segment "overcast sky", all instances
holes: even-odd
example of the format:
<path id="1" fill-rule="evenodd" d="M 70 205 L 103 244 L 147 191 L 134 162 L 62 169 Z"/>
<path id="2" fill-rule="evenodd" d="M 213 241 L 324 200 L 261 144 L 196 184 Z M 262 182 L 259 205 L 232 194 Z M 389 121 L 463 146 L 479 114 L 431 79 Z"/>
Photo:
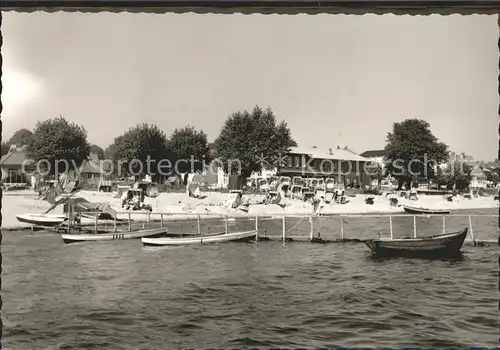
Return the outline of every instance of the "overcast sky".
<path id="1" fill-rule="evenodd" d="M 189 124 L 205 131 L 211 141 L 216 138 L 229 113 L 258 106 L 273 108 L 278 118 L 288 122 L 295 140 L 302 146 L 334 147 L 338 144 L 346 145 L 357 152 L 383 148 L 393 122 L 415 116 L 428 121 L 434 134 L 457 152 L 466 152 L 478 159 L 493 160 L 498 156 L 498 28 L 496 16 L 408 16 L 280 15 L 112 14 L 44 13 L 22 14 L 9 12 L 3 14 L 3 138 L 8 139 L 19 127 L 33 129 L 37 121 L 60 115 L 83 125 L 87 129 L 90 141 L 104 148 L 128 128 L 142 122 L 158 124 L 168 136 L 175 128 Z"/>

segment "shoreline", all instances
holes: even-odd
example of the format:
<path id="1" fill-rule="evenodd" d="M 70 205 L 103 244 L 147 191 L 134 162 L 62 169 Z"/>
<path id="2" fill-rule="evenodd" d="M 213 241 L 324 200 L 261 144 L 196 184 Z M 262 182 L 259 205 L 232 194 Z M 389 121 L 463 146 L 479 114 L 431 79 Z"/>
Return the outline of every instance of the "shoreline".
<path id="1" fill-rule="evenodd" d="M 391 207 L 388 199 L 382 196 L 375 196 L 375 203 L 371 205 L 365 204 L 366 195 L 359 195 L 350 199 L 350 203 L 344 204 L 329 203 L 324 206 L 321 216 L 314 214 L 312 204 L 287 198 L 284 200 L 285 208 L 272 204 L 265 205 L 257 203 L 265 196 L 253 194 L 243 194 L 244 200 L 248 200 L 250 204 L 247 211 L 243 211 L 239 208 L 231 208 L 231 195 L 217 192 L 207 192 L 205 199 L 196 199 L 188 197 L 185 193 L 161 193 L 157 198 L 146 198 L 145 203 L 151 205 L 154 211 L 149 214 L 143 211 L 130 211 L 131 222 L 135 224 L 149 222 L 160 222 L 162 212 L 164 222 L 179 222 L 197 220 L 198 216 L 203 220 L 222 220 L 226 217 L 235 220 L 241 219 L 254 220 L 257 215 L 262 220 L 271 220 L 286 217 L 311 217 L 319 218 L 323 217 L 356 216 L 398 215 L 405 214 L 403 205 L 422 207 L 432 209 L 436 208 L 450 210 L 450 215 L 457 211 L 462 211 L 498 209 L 499 205 L 492 196 L 469 199 L 462 199 L 452 202 L 447 202 L 442 196 L 421 195 L 419 200 L 415 201 L 398 198 L 398 207 Z M 30 229 L 31 225 L 18 222 L 15 215 L 30 213 L 43 213 L 52 206 L 47 202 L 39 199 L 30 191 L 13 191 L 8 194 L 4 193 L 2 212 L 2 230 L 11 231 Z M 120 199 L 113 198 L 112 194 L 93 191 L 82 191 L 77 195 L 91 202 L 105 203 L 118 213 L 117 217 L 121 224 L 127 225 L 129 213 L 120 207 Z M 114 220 L 99 220 L 100 223 L 114 225 Z M 62 214 L 62 205 L 50 213 Z M 92 219 L 88 219 L 89 224 L 84 226 L 92 226 Z"/>

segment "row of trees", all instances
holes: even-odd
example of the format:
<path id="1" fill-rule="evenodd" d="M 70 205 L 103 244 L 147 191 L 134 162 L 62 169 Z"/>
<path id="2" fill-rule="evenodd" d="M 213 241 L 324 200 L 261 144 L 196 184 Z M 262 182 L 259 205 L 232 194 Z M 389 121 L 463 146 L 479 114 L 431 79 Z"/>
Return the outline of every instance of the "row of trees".
<path id="1" fill-rule="evenodd" d="M 55 168 L 56 160 L 63 159 L 68 161 L 70 165 L 76 167 L 89 157 L 90 153 L 96 153 L 99 157 L 112 160 L 121 174 L 158 173 L 161 160 L 169 160 L 171 165 L 182 159 L 187 161 L 178 163 L 177 169 L 181 174 L 193 170 L 200 170 L 215 158 L 219 159 L 226 172 L 240 170 L 244 177 L 267 166 L 262 162 L 264 156 L 269 167 L 277 165 L 281 154 L 285 154 L 291 146 L 297 146 L 285 121 L 278 122 L 271 108 L 264 110 L 257 106 L 252 110 L 233 113 L 226 120 L 211 150 L 205 133 L 190 126 L 175 130 L 169 137 L 155 125 L 141 124 L 131 128 L 113 140 L 112 144 L 104 150 L 98 146 L 89 144 L 86 130 L 81 126 L 70 122 L 61 116 L 37 123 L 33 132 L 22 128 L 2 147 L 7 147 L 11 144 L 26 145 L 31 158 L 35 161 L 43 160 L 51 165 L 52 172 L 65 170 Z M 433 135 L 427 122 L 417 119 L 408 119 L 398 123 L 394 123 L 392 132 L 388 132 L 385 150 L 385 173 L 379 176 L 393 175 L 398 181 L 398 188 L 411 187 L 415 179 L 424 177 L 442 186 L 455 185 L 459 190 L 467 187 L 471 179 L 470 173 L 471 168 L 464 164 L 450 164 L 444 169 L 433 166 L 447 161 L 449 156 L 448 146 L 441 142 Z M 241 165 L 241 169 L 229 169 L 230 162 L 237 159 Z M 145 168 L 144 164 L 149 164 L 150 168 Z M 192 159 L 196 162 L 188 163 Z"/>
<path id="2" fill-rule="evenodd" d="M 131 128 L 113 140 L 112 144 L 104 150 L 96 145 L 91 145 L 87 139 L 87 132 L 82 126 L 70 122 L 61 116 L 37 123 L 33 132 L 26 130 L 30 136 L 21 142 L 17 142 L 20 136 L 13 135 L 17 138 L 11 141 L 18 145 L 27 145 L 29 157 L 37 163 L 42 160 L 50 165 L 51 174 L 64 169 L 56 168 L 57 160 L 66 160 L 71 168 L 78 167 L 89 157 L 90 153 L 96 153 L 99 157 L 112 160 L 115 165 L 114 170 L 120 170 L 121 174 L 134 174 L 150 172 L 154 175 L 158 173 L 161 160 L 169 160 L 171 165 L 181 158 L 187 162 L 178 162 L 177 170 L 182 173 L 192 170 L 201 170 L 204 164 L 209 164 L 216 156 L 227 172 L 231 160 L 238 159 L 241 163 L 241 174 L 248 176 L 253 171 L 259 171 L 264 166 L 257 155 L 264 154 L 270 166 L 276 163 L 279 153 L 283 153 L 296 144 L 285 121 L 278 122 L 271 108 L 264 110 L 257 106 L 253 110 L 234 113 L 227 118 L 214 145 L 214 152 L 210 149 L 206 134 L 202 131 L 190 126 L 175 130 L 169 137 L 155 125 L 141 124 Z M 145 168 L 144 164 L 150 164 L 149 169 Z M 240 169 L 232 169 L 233 172 Z"/>

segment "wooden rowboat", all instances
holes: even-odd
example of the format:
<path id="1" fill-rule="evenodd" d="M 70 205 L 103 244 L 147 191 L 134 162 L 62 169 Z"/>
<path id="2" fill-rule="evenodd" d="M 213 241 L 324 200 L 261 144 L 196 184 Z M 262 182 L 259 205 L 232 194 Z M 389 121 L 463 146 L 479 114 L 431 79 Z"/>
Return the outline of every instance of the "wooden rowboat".
<path id="1" fill-rule="evenodd" d="M 416 207 L 406 206 L 404 204 L 403 208 L 406 213 L 415 214 L 449 214 L 451 210 L 441 209 L 429 209 Z"/>
<path id="2" fill-rule="evenodd" d="M 396 239 L 392 240 L 388 239 L 369 240 L 364 242 L 371 250 L 373 255 L 380 256 L 394 256 L 417 257 L 441 257 L 458 255 L 467 235 L 468 230 L 466 227 L 464 230 L 456 232 L 420 238 L 404 239 Z"/>
<path id="3" fill-rule="evenodd" d="M 257 231 L 253 230 L 249 231 L 230 233 L 225 233 L 220 235 L 198 236 L 194 237 L 178 238 L 151 238 L 147 237 L 141 239 L 144 246 L 169 246 L 188 245 L 199 244 L 218 243 L 229 242 L 248 241 L 254 239 Z"/>
<path id="4" fill-rule="evenodd" d="M 102 234 L 98 233 L 92 234 L 80 234 L 76 233 L 72 234 L 62 234 L 61 236 L 64 242 L 68 244 L 72 243 L 90 241 L 107 241 L 118 240 L 133 239 L 137 239 L 145 237 L 161 237 L 169 233 L 167 228 L 160 228 L 158 229 L 152 229 L 129 232 L 104 233 Z"/>
<path id="5" fill-rule="evenodd" d="M 38 226 L 52 227 L 57 226 L 63 223 L 66 219 L 64 214 L 60 215 L 50 214 L 33 214 L 22 214 L 16 215 L 17 220 L 20 222 Z"/>

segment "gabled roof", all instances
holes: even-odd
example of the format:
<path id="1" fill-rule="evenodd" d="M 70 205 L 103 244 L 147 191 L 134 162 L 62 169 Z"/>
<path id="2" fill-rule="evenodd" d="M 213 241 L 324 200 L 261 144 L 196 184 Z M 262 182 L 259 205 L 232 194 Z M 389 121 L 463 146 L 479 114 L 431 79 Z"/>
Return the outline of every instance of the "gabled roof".
<path id="1" fill-rule="evenodd" d="M 23 163 L 28 159 L 27 152 L 23 149 L 17 149 L 19 150 L 12 151 L 2 156 L 0 160 L 0 165 L 3 166 L 22 166 Z"/>
<path id="2" fill-rule="evenodd" d="M 334 160 L 357 161 L 368 161 L 370 160 L 358 154 L 347 148 L 339 148 L 328 150 L 323 150 L 319 148 L 290 147 L 289 153 L 294 154 L 304 154 L 316 159 L 329 159 Z"/>
<path id="3" fill-rule="evenodd" d="M 384 157 L 385 155 L 385 150 L 369 150 L 360 154 L 361 156 L 369 158 L 374 157 Z"/>
<path id="4" fill-rule="evenodd" d="M 482 169 L 478 166 L 474 168 L 471 173 L 471 176 L 476 177 L 479 179 L 486 179 L 487 177 Z"/>
<path id="5" fill-rule="evenodd" d="M 104 171 L 109 171 L 111 166 L 108 162 L 104 163 L 103 162 L 103 161 L 85 160 L 87 161 L 84 161 L 80 168 L 80 173 L 85 174 L 101 174 L 101 164 L 102 166 Z"/>

